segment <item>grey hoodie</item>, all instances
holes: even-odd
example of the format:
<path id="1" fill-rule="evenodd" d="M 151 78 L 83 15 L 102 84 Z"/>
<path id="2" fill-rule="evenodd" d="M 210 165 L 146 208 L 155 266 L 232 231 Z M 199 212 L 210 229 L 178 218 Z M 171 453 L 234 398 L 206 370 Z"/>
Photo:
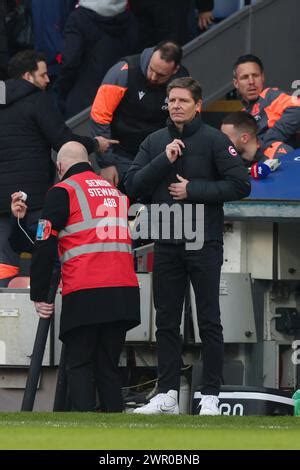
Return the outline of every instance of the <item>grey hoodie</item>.
<path id="1" fill-rule="evenodd" d="M 125 11 L 127 4 L 127 0 L 79 0 L 79 6 L 92 10 L 98 14 L 102 16 L 106 16 L 107 17 L 111 16 L 115 16 Z"/>

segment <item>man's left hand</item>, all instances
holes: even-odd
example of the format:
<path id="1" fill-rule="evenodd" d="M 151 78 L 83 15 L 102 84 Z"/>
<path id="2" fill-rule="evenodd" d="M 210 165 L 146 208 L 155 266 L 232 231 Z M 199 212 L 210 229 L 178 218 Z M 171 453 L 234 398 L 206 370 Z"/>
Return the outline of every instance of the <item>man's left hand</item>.
<path id="1" fill-rule="evenodd" d="M 176 176 L 179 181 L 179 183 L 172 183 L 168 188 L 169 191 L 174 200 L 182 200 L 187 198 L 187 194 L 186 187 L 189 181 L 181 176 L 177 174 Z"/>

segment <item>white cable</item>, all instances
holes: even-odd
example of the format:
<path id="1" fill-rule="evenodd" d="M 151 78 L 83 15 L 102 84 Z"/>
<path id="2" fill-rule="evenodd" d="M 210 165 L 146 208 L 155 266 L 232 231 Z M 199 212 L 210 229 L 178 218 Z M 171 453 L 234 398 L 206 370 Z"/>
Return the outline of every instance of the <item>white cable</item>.
<path id="1" fill-rule="evenodd" d="M 17 218 L 18 222 L 18 225 L 19 227 L 23 232 L 32 244 L 34 245 L 34 242 L 22 226 L 21 226 L 20 222 L 19 213 Z"/>
<path id="2" fill-rule="evenodd" d="M 154 379 L 152 379 L 143 383 L 140 383 L 135 385 L 122 387 L 122 390 L 124 390 L 136 388 L 144 386 L 154 382 L 157 382 L 158 379 L 156 378 Z M 190 369 L 192 366 L 191 364 L 180 369 L 182 371 Z"/>

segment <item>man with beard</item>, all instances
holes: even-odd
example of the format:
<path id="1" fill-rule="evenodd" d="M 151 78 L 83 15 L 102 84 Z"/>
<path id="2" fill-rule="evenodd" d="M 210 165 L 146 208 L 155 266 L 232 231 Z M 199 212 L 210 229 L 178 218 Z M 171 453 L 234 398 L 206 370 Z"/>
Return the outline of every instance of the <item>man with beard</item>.
<path id="1" fill-rule="evenodd" d="M 182 54 L 181 47 L 172 41 L 163 41 L 154 48 L 145 49 L 141 54 L 127 57 L 115 65 L 107 72 L 95 98 L 91 112 L 91 125 L 93 135 L 110 136 L 120 142 L 104 154 L 99 164 L 102 168 L 101 175 L 113 184 L 124 190 L 123 181 L 125 175 L 138 151 L 139 145 L 152 132 L 164 127 L 168 115 L 166 89 L 169 82 L 175 78 L 188 75 L 187 70 L 180 65 Z"/>
<path id="2" fill-rule="evenodd" d="M 11 194 L 21 190 L 28 194 L 28 206 L 27 223 L 29 227 L 39 219 L 45 196 L 48 190 L 53 183 L 55 175 L 55 166 L 51 157 L 51 148 L 57 151 L 68 141 L 76 141 L 82 144 L 89 154 L 95 151 L 104 152 L 111 143 L 102 137 L 91 138 L 74 134 L 66 125 L 61 115 L 56 109 L 46 89 L 49 82 L 46 60 L 44 55 L 32 50 L 26 50 L 18 53 L 11 59 L 8 65 L 8 73 L 11 78 L 6 81 L 0 83 L 0 283 L 1 287 L 6 287 L 11 279 L 19 273 L 19 255 L 13 251 L 8 240 L 11 230 Z"/>

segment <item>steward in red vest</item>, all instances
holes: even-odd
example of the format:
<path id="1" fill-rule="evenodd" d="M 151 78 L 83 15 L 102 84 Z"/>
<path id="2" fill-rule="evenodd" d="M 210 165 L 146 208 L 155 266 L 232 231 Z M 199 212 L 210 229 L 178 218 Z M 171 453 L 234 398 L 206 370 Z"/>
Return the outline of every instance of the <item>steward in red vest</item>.
<path id="1" fill-rule="evenodd" d="M 60 326 L 60 337 L 65 344 L 66 354 L 66 369 L 73 411 L 91 411 L 96 408 L 95 387 L 96 382 L 101 411 L 122 412 L 123 405 L 118 365 L 127 330 L 139 324 L 140 320 L 139 289 L 131 252 L 131 242 L 127 221 L 127 198 L 112 185 L 92 171 L 84 146 L 75 142 L 69 142 L 62 147 L 58 154 L 57 164 L 59 177 L 62 181 L 51 188 L 47 195 L 42 215 L 37 232 L 37 240 L 33 255 L 31 273 L 31 299 L 35 301 L 35 306 L 38 314 L 42 319 L 52 316 L 54 305 L 46 303 L 53 265 L 58 251 L 62 269 L 62 292 L 63 296 Z"/>
<path id="2" fill-rule="evenodd" d="M 59 255 L 62 267 L 63 295 L 82 289 L 102 287 L 131 286 L 138 286 L 137 278 L 133 268 L 133 261 L 131 251 L 131 241 L 129 233 L 127 216 L 128 198 L 104 179 L 91 171 L 86 171 L 70 177 L 55 186 L 66 189 L 69 195 L 70 213 L 66 227 L 58 233 L 58 243 Z"/>

